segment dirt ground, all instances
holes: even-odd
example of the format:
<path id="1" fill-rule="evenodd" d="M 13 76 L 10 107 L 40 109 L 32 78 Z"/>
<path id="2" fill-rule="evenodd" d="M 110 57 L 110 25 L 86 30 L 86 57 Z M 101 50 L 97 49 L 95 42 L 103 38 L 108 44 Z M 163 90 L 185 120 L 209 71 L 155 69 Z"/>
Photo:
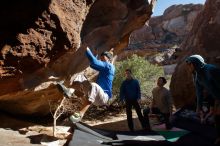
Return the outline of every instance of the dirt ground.
<path id="1" fill-rule="evenodd" d="M 126 114 L 124 113 L 120 114 L 119 114 L 108 118 L 103 121 L 95 120 L 97 121 L 82 121 L 85 123 L 89 125 L 94 127 L 95 128 L 101 129 L 112 130 L 117 129 L 119 131 L 127 131 L 129 130 L 128 127 L 127 123 Z M 141 129 L 141 125 L 139 121 L 135 112 L 136 111 L 133 111 L 133 115 L 134 129 L 137 130 Z"/>
<path id="2" fill-rule="evenodd" d="M 31 146 L 31 145 L 36 146 L 41 145 L 42 140 L 50 138 L 52 134 L 52 126 L 39 125 L 31 122 L 21 120 L 8 115 L 0 114 L 0 118 L 2 119 L 0 125 L 0 142 L 1 140 L 0 146 Z M 99 129 L 113 130 L 116 129 L 119 131 L 127 131 L 128 129 L 126 117 L 126 114 L 122 113 L 117 115 L 111 116 L 103 120 L 88 120 L 84 121 L 84 119 L 82 122 Z M 67 131 L 70 130 L 71 126 L 70 122 L 65 122 L 60 125 L 58 125 L 58 129 L 65 131 L 58 136 L 62 138 L 59 141 L 59 146 L 63 146 L 68 141 L 64 138 L 69 137 L 67 136 L 68 134 L 70 139 L 71 137 L 71 133 Z M 135 128 L 135 130 L 141 129 L 141 126 L 138 120 L 136 113 L 134 112 L 133 116 Z"/>

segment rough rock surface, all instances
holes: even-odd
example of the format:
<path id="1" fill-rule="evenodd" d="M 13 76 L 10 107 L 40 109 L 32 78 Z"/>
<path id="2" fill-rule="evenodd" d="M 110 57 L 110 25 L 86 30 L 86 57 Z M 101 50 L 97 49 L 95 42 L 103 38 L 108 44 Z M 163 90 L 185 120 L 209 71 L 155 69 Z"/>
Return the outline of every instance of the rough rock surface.
<path id="1" fill-rule="evenodd" d="M 90 48 L 97 49 L 99 53 L 112 47 L 115 47 L 115 52 L 118 53 L 127 45 L 130 33 L 141 26 L 150 18 L 155 1 L 135 0 L 123 1 L 125 0 L 114 0 L 110 1 L 104 0 L 40 0 L 21 0 L 19 1 L 13 0 L 2 1 L 0 7 L 0 17 L 3 21 L 0 25 L 0 47 L 1 51 L 0 60 L 0 109 L 16 114 L 28 114 L 43 115 L 49 113 L 48 100 L 57 100 L 62 97 L 58 92 L 53 84 L 58 80 L 69 80 L 69 77 L 76 73 L 81 71 L 88 67 L 88 63 L 80 44 L 87 43 Z"/>
<path id="2" fill-rule="evenodd" d="M 175 5 L 171 6 L 164 11 L 163 15 L 159 16 L 153 17 L 141 28 L 135 31 L 131 34 L 130 43 L 130 44 L 134 44 L 140 42 L 144 42 L 152 40 L 165 43 L 169 43 L 176 41 L 176 42 L 181 41 L 184 36 L 188 34 L 192 27 L 195 18 L 198 14 L 203 8 L 203 5 L 199 4 L 187 4 L 185 5 Z"/>
<path id="3" fill-rule="evenodd" d="M 131 54 L 133 50 L 142 56 L 146 56 L 153 55 L 158 52 L 163 59 L 158 62 L 158 58 L 155 58 L 150 62 L 160 64 L 170 64 L 174 63 L 174 58 L 166 58 L 167 54 L 170 54 L 170 52 L 166 52 L 170 49 L 176 50 L 174 49 L 179 47 L 182 42 L 184 38 L 188 35 L 192 27 L 194 20 L 198 14 L 203 8 L 203 5 L 199 4 L 187 4 L 185 5 L 175 5 L 171 6 L 165 10 L 162 16 L 153 17 L 148 21 L 146 23 L 142 28 L 136 30 L 132 33 L 130 37 L 128 49 L 124 53 L 119 56 L 119 60 L 125 58 L 127 54 Z M 174 52 L 176 51 L 171 51 Z"/>
<path id="4" fill-rule="evenodd" d="M 192 30 L 181 46 L 182 51 L 181 56 L 180 60 L 179 58 L 179 63 L 172 77 L 172 79 L 170 87 L 172 94 L 173 97 L 177 106 L 180 107 L 187 104 L 191 104 L 195 103 L 195 93 L 194 86 L 192 80 L 192 76 L 188 74 L 185 67 L 184 60 L 187 56 L 194 54 L 198 54 L 202 55 L 207 63 L 211 63 L 220 66 L 220 53 L 219 49 L 220 43 L 219 39 L 220 37 L 220 0 L 207 0 L 205 4 L 204 10 L 198 15 L 194 22 Z"/>

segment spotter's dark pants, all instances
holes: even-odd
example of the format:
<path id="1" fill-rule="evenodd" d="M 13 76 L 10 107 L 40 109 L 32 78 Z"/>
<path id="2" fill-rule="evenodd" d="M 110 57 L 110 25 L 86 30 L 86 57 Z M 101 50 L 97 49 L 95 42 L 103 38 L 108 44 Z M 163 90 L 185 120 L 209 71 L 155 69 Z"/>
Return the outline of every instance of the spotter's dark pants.
<path id="1" fill-rule="evenodd" d="M 126 108 L 127 120 L 128 126 L 130 130 L 130 131 L 134 131 L 134 127 L 132 117 L 132 107 L 134 108 L 138 116 L 138 118 L 141 124 L 143 129 L 149 128 L 149 125 L 148 127 L 147 123 L 142 114 L 141 109 L 137 100 L 127 100 L 125 101 L 126 103 Z"/>
<path id="2" fill-rule="evenodd" d="M 157 114 L 162 115 L 162 116 L 164 119 L 165 124 L 166 128 L 167 129 L 171 129 L 172 127 L 172 126 L 169 119 L 170 117 L 170 113 L 163 113 L 157 108 L 153 108 L 151 109 L 153 114 Z M 144 109 L 143 113 L 144 115 L 144 119 L 145 117 L 146 121 L 148 121 L 149 124 L 149 119 L 148 115 L 150 112 L 150 108 L 145 108 L 147 109 Z"/>

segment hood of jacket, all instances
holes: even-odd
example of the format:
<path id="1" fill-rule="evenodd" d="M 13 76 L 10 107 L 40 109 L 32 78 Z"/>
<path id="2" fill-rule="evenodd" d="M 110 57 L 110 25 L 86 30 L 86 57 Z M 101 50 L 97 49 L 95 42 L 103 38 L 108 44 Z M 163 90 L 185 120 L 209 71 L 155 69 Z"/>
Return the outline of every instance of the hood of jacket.
<path id="1" fill-rule="evenodd" d="M 200 72 L 201 70 L 205 65 L 206 64 L 202 56 L 198 55 L 193 55 L 186 58 L 186 60 L 187 63 L 192 63 L 194 65 L 196 72 Z"/>

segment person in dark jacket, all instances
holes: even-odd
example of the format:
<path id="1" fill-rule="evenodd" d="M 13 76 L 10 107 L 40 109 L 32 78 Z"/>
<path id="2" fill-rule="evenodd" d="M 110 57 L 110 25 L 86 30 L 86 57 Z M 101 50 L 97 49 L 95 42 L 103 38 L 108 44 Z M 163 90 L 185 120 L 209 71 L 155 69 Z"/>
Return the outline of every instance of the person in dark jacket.
<path id="1" fill-rule="evenodd" d="M 193 75 L 194 83 L 196 88 L 197 102 L 197 113 L 202 114 L 202 104 L 204 99 L 203 95 L 203 91 L 204 89 L 211 95 L 210 97 L 214 98 L 215 102 L 214 108 L 215 118 L 215 123 L 218 135 L 218 139 L 217 137 L 215 144 L 220 144 L 220 68 L 217 67 L 217 66 L 210 64 L 206 64 L 202 56 L 198 55 L 193 55 L 189 57 L 185 60 L 188 71 Z"/>
<path id="2" fill-rule="evenodd" d="M 141 93 L 140 86 L 138 80 L 137 80 L 132 77 L 132 73 L 130 69 L 126 69 L 125 74 L 126 78 L 122 83 L 120 89 L 120 99 L 121 101 L 125 101 L 126 105 L 126 109 L 127 119 L 128 126 L 130 130 L 130 131 L 134 131 L 134 127 L 132 117 L 132 107 L 134 107 L 138 116 L 140 122 L 144 130 L 145 129 L 149 128 L 146 123 L 142 114 L 140 106 L 138 102 L 141 98 Z"/>

